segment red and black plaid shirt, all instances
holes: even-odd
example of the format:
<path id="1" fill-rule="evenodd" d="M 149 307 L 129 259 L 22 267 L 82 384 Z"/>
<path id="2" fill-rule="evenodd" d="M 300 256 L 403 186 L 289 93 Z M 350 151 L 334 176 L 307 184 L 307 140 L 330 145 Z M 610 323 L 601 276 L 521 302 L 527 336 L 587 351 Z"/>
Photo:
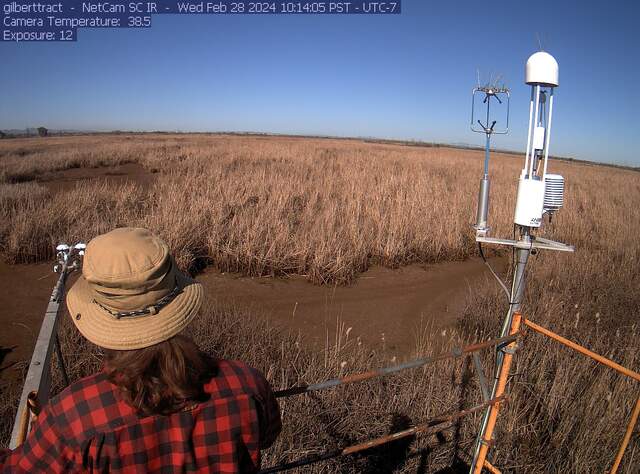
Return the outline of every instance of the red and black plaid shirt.
<path id="1" fill-rule="evenodd" d="M 139 417 L 102 372 L 83 379 L 71 385 L 44 407 L 25 443 L 14 451 L 5 454 L 2 467 L 4 472 L 160 472 L 164 473 L 187 472 L 241 473 L 258 471 L 260 464 L 260 449 L 269 447 L 280 433 L 281 423 L 279 409 L 268 382 L 259 372 L 240 362 L 218 360 L 216 374 L 205 387 L 211 398 L 189 410 L 167 415 Z"/>

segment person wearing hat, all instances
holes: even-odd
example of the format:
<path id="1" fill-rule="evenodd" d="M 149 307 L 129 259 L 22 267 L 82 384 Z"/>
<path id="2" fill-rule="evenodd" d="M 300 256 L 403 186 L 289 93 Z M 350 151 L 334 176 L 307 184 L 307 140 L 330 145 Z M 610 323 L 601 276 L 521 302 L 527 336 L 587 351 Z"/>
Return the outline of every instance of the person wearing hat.
<path id="1" fill-rule="evenodd" d="M 67 304 L 72 321 L 83 336 L 105 350 L 104 369 L 98 373 L 75 382 L 44 406 L 25 443 L 6 455 L 2 467 L 4 472 L 205 472 L 225 473 L 254 472 L 260 468 L 260 450 L 268 447 L 276 440 L 281 428 L 280 411 L 269 384 L 261 373 L 241 362 L 214 359 L 203 353 L 190 338 L 180 334 L 198 313 L 203 297 L 202 286 L 178 270 L 166 244 L 148 230 L 137 228 L 120 228 L 94 238 L 87 246 L 81 276 L 67 294 Z"/>

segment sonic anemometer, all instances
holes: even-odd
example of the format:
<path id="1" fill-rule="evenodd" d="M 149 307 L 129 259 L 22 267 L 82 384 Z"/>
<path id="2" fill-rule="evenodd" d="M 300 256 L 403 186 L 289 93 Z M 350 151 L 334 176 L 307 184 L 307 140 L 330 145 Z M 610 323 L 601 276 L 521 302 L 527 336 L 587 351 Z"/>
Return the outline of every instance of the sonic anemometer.
<path id="1" fill-rule="evenodd" d="M 504 84 L 499 85 L 497 81 L 490 81 L 482 87 L 479 83 L 472 91 L 471 124 L 471 130 L 477 133 L 482 133 L 486 134 L 485 148 L 484 173 L 480 183 L 480 189 L 479 194 L 475 228 L 478 233 L 485 235 L 489 229 L 487 225 L 490 184 L 489 177 L 489 164 L 491 136 L 494 134 L 507 134 L 509 129 L 509 120 L 510 94 L 509 90 Z M 492 101 L 506 109 L 506 119 L 503 127 L 501 123 L 496 129 L 497 120 L 491 120 L 494 118 L 491 107 Z M 483 114 L 484 122 L 480 119 L 476 113 L 476 108 L 480 108 L 481 106 L 476 107 L 476 100 L 486 108 Z"/>

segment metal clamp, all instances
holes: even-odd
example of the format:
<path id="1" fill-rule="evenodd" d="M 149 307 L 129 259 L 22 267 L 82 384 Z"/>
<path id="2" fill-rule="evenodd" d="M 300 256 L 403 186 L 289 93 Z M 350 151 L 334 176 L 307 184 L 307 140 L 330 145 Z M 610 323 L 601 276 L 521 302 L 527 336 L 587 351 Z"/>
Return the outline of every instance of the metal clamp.
<path id="1" fill-rule="evenodd" d="M 494 439 L 488 440 L 484 439 L 481 439 L 480 444 L 487 446 L 488 448 L 492 448 L 494 446 L 496 442 Z"/>
<path id="2" fill-rule="evenodd" d="M 516 343 L 514 346 L 510 347 L 510 345 L 498 346 L 498 350 L 506 354 L 514 355 L 519 349 L 519 347 Z"/>

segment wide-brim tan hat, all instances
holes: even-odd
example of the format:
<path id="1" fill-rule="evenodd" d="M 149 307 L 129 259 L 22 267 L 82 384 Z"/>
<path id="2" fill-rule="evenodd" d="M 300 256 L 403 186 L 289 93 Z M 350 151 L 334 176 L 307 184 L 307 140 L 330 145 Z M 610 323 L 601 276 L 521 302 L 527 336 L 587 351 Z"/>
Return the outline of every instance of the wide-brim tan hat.
<path id="1" fill-rule="evenodd" d="M 166 244 L 146 229 L 136 228 L 120 228 L 95 238 L 88 243 L 84 258 L 82 275 L 69 291 L 67 297 L 67 304 L 72 321 L 84 337 L 99 346 L 110 349 L 125 350 L 141 349 L 167 340 L 181 332 L 195 317 L 202 303 L 203 293 L 202 285 L 178 270 Z"/>

